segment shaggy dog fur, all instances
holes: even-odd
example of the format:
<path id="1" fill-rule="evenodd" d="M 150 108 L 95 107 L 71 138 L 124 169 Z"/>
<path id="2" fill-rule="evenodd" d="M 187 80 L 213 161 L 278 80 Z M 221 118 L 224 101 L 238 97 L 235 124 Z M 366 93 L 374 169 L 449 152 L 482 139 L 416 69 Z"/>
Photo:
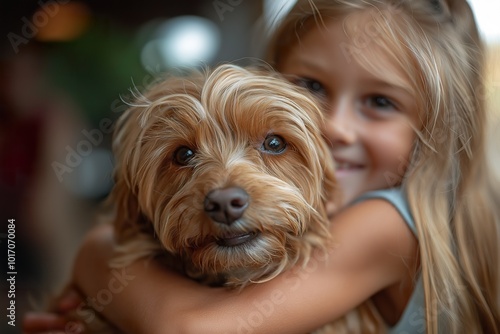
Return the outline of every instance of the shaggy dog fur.
<path id="1" fill-rule="evenodd" d="M 140 258 L 156 257 L 190 277 L 207 284 L 241 288 L 250 283 L 265 282 L 295 265 L 307 265 L 314 250 L 326 250 L 329 238 L 325 204 L 335 192 L 334 166 L 329 148 L 321 134 L 322 115 L 317 105 L 307 92 L 268 70 L 246 69 L 232 65 L 222 65 L 211 71 L 198 72 L 182 77 L 170 77 L 153 86 L 143 95 L 138 96 L 117 123 L 113 145 L 116 161 L 115 186 L 107 201 L 114 207 L 113 221 L 118 241 L 113 267 L 123 267 Z M 345 321 L 336 329 L 351 327 Z M 322 332 L 332 331 L 334 327 L 325 327 Z"/>
<path id="2" fill-rule="evenodd" d="M 205 282 L 237 286 L 268 280 L 299 262 L 308 260 L 314 248 L 325 246 L 328 235 L 325 201 L 334 191 L 334 169 L 329 149 L 320 133 L 321 113 L 314 102 L 299 88 L 266 72 L 224 65 L 211 72 L 167 79 L 151 89 L 124 114 L 117 125 L 114 148 L 117 163 L 115 173 L 116 184 L 110 198 L 116 207 L 114 222 L 120 245 L 115 265 L 123 265 L 152 253 L 173 256 L 189 276 Z"/>

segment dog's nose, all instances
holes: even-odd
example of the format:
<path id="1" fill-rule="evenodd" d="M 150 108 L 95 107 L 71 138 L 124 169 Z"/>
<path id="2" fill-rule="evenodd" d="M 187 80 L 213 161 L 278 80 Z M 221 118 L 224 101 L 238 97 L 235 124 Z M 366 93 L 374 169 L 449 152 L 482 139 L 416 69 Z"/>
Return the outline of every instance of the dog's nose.
<path id="1" fill-rule="evenodd" d="M 204 209 L 211 219 L 217 222 L 229 225 L 241 217 L 248 206 L 249 200 L 249 196 L 244 189 L 237 187 L 229 187 L 227 188 L 215 189 L 208 193 L 205 198 L 204 205 Z"/>

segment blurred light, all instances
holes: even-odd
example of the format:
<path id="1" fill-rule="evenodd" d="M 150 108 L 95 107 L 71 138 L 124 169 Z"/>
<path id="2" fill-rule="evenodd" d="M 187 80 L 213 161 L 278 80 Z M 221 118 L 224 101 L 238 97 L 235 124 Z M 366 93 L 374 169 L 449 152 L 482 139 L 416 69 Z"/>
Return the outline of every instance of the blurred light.
<path id="1" fill-rule="evenodd" d="M 33 16 L 32 21 L 34 26 L 38 31 L 36 35 L 37 40 L 48 42 L 57 41 L 67 41 L 75 39 L 84 33 L 89 26 L 90 20 L 90 10 L 84 3 L 75 1 L 70 2 L 66 4 L 60 4 L 56 1 L 49 1 L 38 9 Z"/>
<path id="2" fill-rule="evenodd" d="M 498 16 L 500 12 L 500 1 L 496 0 L 468 0 L 475 15 L 480 32 L 487 42 L 494 43 L 500 43 L 500 25 L 498 22 Z M 272 28 L 277 20 L 281 19 L 290 9 L 296 2 L 296 0 L 264 0 L 264 12 L 268 28 Z"/>
<path id="3" fill-rule="evenodd" d="M 69 178 L 66 179 L 66 185 L 71 192 L 81 197 L 88 198 L 99 198 L 107 194 L 112 187 L 113 183 L 112 175 L 113 169 L 113 155 L 109 149 L 95 148 L 88 156 L 84 156 L 80 165 L 74 169 Z"/>
<path id="4" fill-rule="evenodd" d="M 266 25 L 266 29 L 274 29 L 276 24 L 278 24 L 280 20 L 284 18 L 284 17 L 291 9 L 297 0 L 264 0 L 264 6 L 263 8 Z"/>
<path id="5" fill-rule="evenodd" d="M 210 20 L 195 16 L 180 16 L 166 21 L 158 26 L 155 31 L 153 39 L 148 42 L 143 48 L 141 54 L 141 59 L 142 63 L 145 68 L 157 68 L 159 64 L 162 68 L 185 67 L 189 67 L 211 62 L 215 57 L 219 49 L 220 43 L 220 33 L 218 27 Z"/>
<path id="6" fill-rule="evenodd" d="M 479 29 L 486 41 L 490 43 L 500 43 L 500 25 L 498 22 L 498 16 L 500 12 L 500 1 L 496 0 L 495 1 L 489 0 L 468 0 L 474 12 Z"/>

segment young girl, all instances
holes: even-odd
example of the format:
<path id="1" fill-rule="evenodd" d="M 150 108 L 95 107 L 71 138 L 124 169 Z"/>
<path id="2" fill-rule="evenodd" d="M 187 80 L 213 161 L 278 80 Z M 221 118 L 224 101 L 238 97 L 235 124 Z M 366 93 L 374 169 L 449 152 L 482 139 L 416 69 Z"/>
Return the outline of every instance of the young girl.
<path id="1" fill-rule="evenodd" d="M 123 287 L 104 303 L 93 306 L 124 331 L 133 333 L 304 333 L 312 331 L 344 315 L 365 301 L 370 301 L 387 330 L 395 333 L 500 333 L 499 285 L 498 260 L 500 187 L 493 178 L 485 152 L 486 114 L 482 85 L 483 51 L 471 10 L 465 0 L 434 1 L 430 0 L 299 0 L 275 30 L 268 48 L 268 60 L 291 80 L 316 94 L 327 116 L 324 132 L 338 166 L 337 176 L 344 195 L 344 207 L 331 218 L 331 232 L 337 242 L 326 256 L 316 256 L 308 267 L 291 270 L 266 283 L 251 285 L 240 292 L 202 286 L 154 264 L 146 265 L 140 260 L 120 274 Z M 74 280 L 91 305 L 117 278 L 117 272 L 110 273 L 107 264 L 113 254 L 113 231 L 105 225 L 89 234 L 76 262 Z M 42 315 L 25 321 L 26 329 L 41 330 Z M 52 327 L 62 328 L 63 315 L 47 321 Z"/>

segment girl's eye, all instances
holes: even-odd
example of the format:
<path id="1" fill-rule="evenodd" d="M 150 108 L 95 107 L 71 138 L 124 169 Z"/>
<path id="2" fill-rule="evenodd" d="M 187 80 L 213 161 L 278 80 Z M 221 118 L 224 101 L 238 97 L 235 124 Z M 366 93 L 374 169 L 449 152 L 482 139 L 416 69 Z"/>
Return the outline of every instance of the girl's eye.
<path id="1" fill-rule="evenodd" d="M 262 145 L 261 150 L 264 152 L 274 154 L 279 154 L 283 153 L 286 149 L 287 145 L 286 141 L 280 136 L 278 135 L 268 135 L 265 139 Z"/>
<path id="2" fill-rule="evenodd" d="M 389 99 L 383 96 L 372 96 L 367 99 L 366 103 L 368 108 L 380 109 L 391 110 L 396 108 L 395 104 Z"/>
<path id="3" fill-rule="evenodd" d="M 326 95 L 326 91 L 323 85 L 318 81 L 313 79 L 305 78 L 300 78 L 295 80 L 295 82 L 297 85 L 306 89 L 312 93 L 319 96 L 324 96 Z"/>
<path id="4" fill-rule="evenodd" d="M 193 150 L 188 147 L 184 146 L 180 146 L 174 153 L 174 162 L 179 165 L 184 166 L 188 164 L 190 160 L 194 157 L 195 153 Z"/>

